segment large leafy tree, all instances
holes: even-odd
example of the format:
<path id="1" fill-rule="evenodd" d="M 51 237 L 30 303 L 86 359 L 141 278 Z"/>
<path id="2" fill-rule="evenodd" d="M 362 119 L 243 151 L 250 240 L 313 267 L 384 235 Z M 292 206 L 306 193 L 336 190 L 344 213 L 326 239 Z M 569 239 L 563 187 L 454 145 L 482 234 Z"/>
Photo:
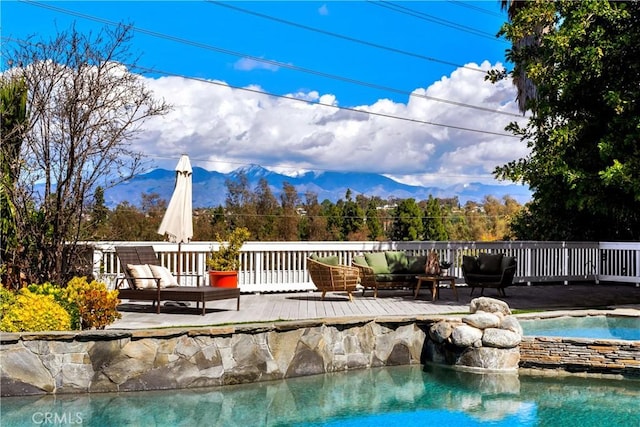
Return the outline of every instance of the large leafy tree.
<path id="1" fill-rule="evenodd" d="M 73 271 L 82 248 L 77 245 L 94 191 L 99 186 L 108 189 L 141 171 L 141 153 L 131 150 L 130 142 L 140 134 L 145 119 L 168 112 L 168 104 L 155 98 L 138 74 L 134 74 L 137 59 L 131 56 L 129 45 L 132 35 L 130 27 L 120 26 L 114 29 L 108 28 L 97 34 L 79 33 L 74 26 L 50 39 L 34 37 L 2 44 L 2 56 L 15 66 L 5 72 L 25 82 L 27 89 L 28 118 L 17 162 L 15 191 L 10 194 L 15 213 L 19 251 L 16 262 L 26 275 L 29 282 L 49 281 L 63 283 Z"/>
<path id="2" fill-rule="evenodd" d="M 533 192 L 533 199 L 524 212 L 514 220 L 512 227 L 519 239 L 545 240 L 637 240 L 640 236 L 640 84 L 640 2 L 572 1 L 561 0 L 556 2 L 532 1 L 521 3 L 500 32 L 515 46 L 508 55 L 518 72 L 524 72 L 537 89 L 536 97 L 527 100 L 526 107 L 532 113 L 526 126 L 512 125 L 508 128 L 528 142 L 531 155 L 495 169 L 497 176 L 529 184 Z M 536 41 L 525 46 L 515 44 L 526 36 L 534 34 Z"/>

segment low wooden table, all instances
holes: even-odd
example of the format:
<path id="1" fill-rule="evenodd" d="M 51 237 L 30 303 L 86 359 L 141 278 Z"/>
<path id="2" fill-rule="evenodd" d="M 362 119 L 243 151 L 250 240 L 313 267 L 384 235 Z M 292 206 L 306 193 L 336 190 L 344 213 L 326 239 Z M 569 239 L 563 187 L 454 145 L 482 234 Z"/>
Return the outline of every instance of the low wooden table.
<path id="1" fill-rule="evenodd" d="M 441 282 L 449 282 L 451 288 L 457 301 L 458 297 L 457 291 L 455 287 L 455 282 L 457 277 L 453 276 L 443 275 L 436 276 L 432 275 L 420 275 L 416 276 L 417 281 L 417 286 L 416 284 L 414 299 L 417 299 L 421 286 L 423 282 L 427 282 L 431 283 L 431 287 L 432 301 L 437 300 L 439 293 L 438 289 Z"/>

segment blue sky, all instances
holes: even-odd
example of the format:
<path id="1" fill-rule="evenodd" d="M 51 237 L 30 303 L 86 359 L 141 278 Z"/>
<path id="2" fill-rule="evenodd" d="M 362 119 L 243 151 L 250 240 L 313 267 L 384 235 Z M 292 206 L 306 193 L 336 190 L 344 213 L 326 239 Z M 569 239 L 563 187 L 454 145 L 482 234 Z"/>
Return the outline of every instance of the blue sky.
<path id="1" fill-rule="evenodd" d="M 443 1 L 375 2 L 360 1 L 294 2 L 119 1 L 25 2 L 1 0 L 2 36 L 20 39 L 32 34 L 47 37 L 75 22 L 77 29 L 97 31 L 108 22 L 126 22 L 137 28 L 131 50 L 141 55 L 140 64 L 158 71 L 144 76 L 153 91 L 175 105 L 172 114 L 147 122 L 147 132 L 135 144 L 156 166 L 172 168 L 183 151 L 189 154 L 194 165 L 225 172 L 251 163 L 286 173 L 310 170 L 368 171 L 386 174 L 406 183 L 443 186 L 461 182 L 494 182 L 491 173 L 494 167 L 527 154 L 525 145 L 516 138 L 505 136 L 504 126 L 517 118 L 514 89 L 508 80 L 496 86 L 484 82 L 484 70 L 502 64 L 507 43 L 494 37 L 505 18 L 498 1 Z M 350 109 L 344 110 L 262 95 L 240 89 L 245 88 Z M 480 107 L 467 109 L 460 104 Z M 436 102 L 434 98 L 454 103 Z"/>

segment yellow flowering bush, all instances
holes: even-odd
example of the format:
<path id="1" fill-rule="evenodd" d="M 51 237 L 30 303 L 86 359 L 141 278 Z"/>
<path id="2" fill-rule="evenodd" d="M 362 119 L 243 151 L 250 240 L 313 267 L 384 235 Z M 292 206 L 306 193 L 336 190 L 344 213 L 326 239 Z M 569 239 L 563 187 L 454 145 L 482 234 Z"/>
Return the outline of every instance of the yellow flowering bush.
<path id="1" fill-rule="evenodd" d="M 3 287 L 0 287 L 0 321 L 4 317 L 4 313 L 15 303 L 16 298 L 16 294 L 12 291 Z"/>
<path id="2" fill-rule="evenodd" d="M 42 284 L 33 284 L 28 286 L 28 289 L 33 293 L 43 295 L 50 295 L 69 313 L 71 321 L 71 330 L 79 330 L 82 326 L 78 306 L 76 302 L 67 298 L 66 291 L 62 288 L 49 282 L 46 282 Z"/>
<path id="3" fill-rule="evenodd" d="M 4 310 L 2 318 L 0 321 L 0 330 L 8 332 L 24 332 L 55 331 L 70 330 L 70 317 L 66 310 L 56 302 L 52 295 L 42 295 L 33 293 L 27 288 L 23 288 L 18 292 L 13 303 Z"/>
<path id="4" fill-rule="evenodd" d="M 117 311 L 117 307 L 120 302 L 117 290 L 107 290 L 105 283 L 96 281 L 88 282 L 86 277 L 74 277 L 63 290 L 65 299 L 71 304 L 73 304 L 77 307 L 82 329 L 91 329 L 89 328 L 103 329 L 108 325 L 121 317 L 120 313 Z"/>

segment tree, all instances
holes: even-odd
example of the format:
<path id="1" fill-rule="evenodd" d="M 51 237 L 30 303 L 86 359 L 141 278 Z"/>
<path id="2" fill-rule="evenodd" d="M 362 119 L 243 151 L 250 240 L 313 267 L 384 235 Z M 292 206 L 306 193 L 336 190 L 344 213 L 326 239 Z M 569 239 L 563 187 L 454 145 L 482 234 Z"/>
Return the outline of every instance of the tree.
<path id="1" fill-rule="evenodd" d="M 637 82 L 640 70 L 640 2 L 571 1 L 524 2 L 501 31 L 509 41 L 515 42 L 527 34 L 535 34 L 540 41 L 523 49 L 512 49 L 507 57 L 519 69 L 524 70 L 537 89 L 537 97 L 526 104 L 532 113 L 525 127 L 513 123 L 507 128 L 529 143 L 530 155 L 496 168 L 497 177 L 527 183 L 533 191 L 533 200 L 511 224 L 518 238 L 541 240 L 636 240 L 640 238 L 640 151 L 637 143 L 640 139 L 640 87 Z"/>
<path id="2" fill-rule="evenodd" d="M 424 228 L 424 240 L 442 241 L 447 240 L 448 236 L 443 219 L 443 213 L 438 199 L 429 196 L 426 204 L 425 213 L 423 218 Z"/>
<path id="3" fill-rule="evenodd" d="M 79 33 L 74 26 L 49 40 L 33 38 L 3 44 L 3 56 L 17 66 L 6 72 L 25 82 L 28 92 L 28 124 L 19 156 L 16 190 L 11 197 L 16 213 L 17 235 L 25 249 L 20 256 L 22 266 L 32 282 L 65 282 L 67 272 L 73 269 L 73 260 L 77 258 L 77 245 L 85 215 L 85 209 L 98 184 L 106 190 L 141 171 L 141 154 L 132 150 L 129 144 L 142 130 L 142 125 L 148 118 L 166 113 L 170 107 L 165 102 L 155 99 L 138 75 L 129 70 L 136 70 L 136 60 L 129 54 L 129 43 L 132 36 L 130 27 L 120 26 L 114 29 L 106 28 L 96 35 Z"/>
<path id="4" fill-rule="evenodd" d="M 368 230 L 368 234 L 367 236 L 368 240 L 375 241 L 384 238 L 384 231 L 380 217 L 379 210 L 379 202 L 372 198 L 368 203 L 365 214 L 366 220 L 366 225 Z"/>
<path id="5" fill-rule="evenodd" d="M 108 220 L 109 210 L 105 204 L 104 191 L 102 187 L 98 186 L 95 191 L 93 203 L 90 207 L 90 219 L 88 224 L 88 228 L 84 234 L 86 234 L 88 240 L 102 240 L 108 238 L 106 227 Z"/>
<path id="6" fill-rule="evenodd" d="M 299 202 L 299 198 L 296 190 L 294 186 L 287 182 L 283 182 L 283 190 L 280 196 L 281 202 L 281 212 L 282 214 L 278 226 L 279 232 L 278 234 L 280 239 L 287 241 L 294 241 L 299 239 L 299 231 L 300 223 L 298 213 L 296 209 Z"/>
<path id="7" fill-rule="evenodd" d="M 228 179 L 224 182 L 227 188 L 226 206 L 227 224 L 228 229 L 232 230 L 239 227 L 243 227 L 248 228 L 253 235 L 258 236 L 259 234 L 257 228 L 253 222 L 256 216 L 254 200 L 254 195 L 250 188 L 249 180 L 245 172 L 241 171 L 236 175 L 235 180 Z"/>
<path id="8" fill-rule="evenodd" d="M 275 240 L 277 235 L 277 220 L 280 209 L 276 198 L 271 190 L 268 182 L 265 178 L 261 178 L 258 183 L 255 190 L 255 211 L 256 215 L 253 219 L 253 234 L 255 239 L 264 241 Z"/>
<path id="9" fill-rule="evenodd" d="M 347 189 L 345 196 L 346 201 L 341 204 L 342 215 L 341 228 L 341 236 L 343 240 L 362 240 L 361 233 L 364 222 L 364 215 L 362 210 L 358 204 L 351 197 L 352 194 L 350 189 Z"/>
<path id="10" fill-rule="evenodd" d="M 422 213 L 420 208 L 413 198 L 411 198 L 400 201 L 394 211 L 393 218 L 393 224 L 391 233 L 391 237 L 393 240 L 404 241 L 412 241 L 419 240 L 422 236 L 423 232 Z"/>
<path id="11" fill-rule="evenodd" d="M 1 77 L 0 82 L 0 187 L 0 271 L 6 270 L 8 282 L 19 283 L 19 269 L 14 264 L 18 246 L 15 208 L 12 195 L 14 193 L 18 175 L 18 170 L 20 159 L 19 155 L 24 138 L 24 134 L 27 124 L 27 88 L 23 79 Z M 8 267 L 9 263 L 13 264 L 10 272 Z"/>
<path id="12" fill-rule="evenodd" d="M 318 202 L 317 194 L 309 191 L 305 192 L 305 200 L 304 207 L 305 213 L 300 226 L 301 231 L 300 235 L 301 239 L 311 241 L 321 241 L 328 240 L 328 227 L 326 217 L 322 215 L 322 210 L 323 208 Z"/>

